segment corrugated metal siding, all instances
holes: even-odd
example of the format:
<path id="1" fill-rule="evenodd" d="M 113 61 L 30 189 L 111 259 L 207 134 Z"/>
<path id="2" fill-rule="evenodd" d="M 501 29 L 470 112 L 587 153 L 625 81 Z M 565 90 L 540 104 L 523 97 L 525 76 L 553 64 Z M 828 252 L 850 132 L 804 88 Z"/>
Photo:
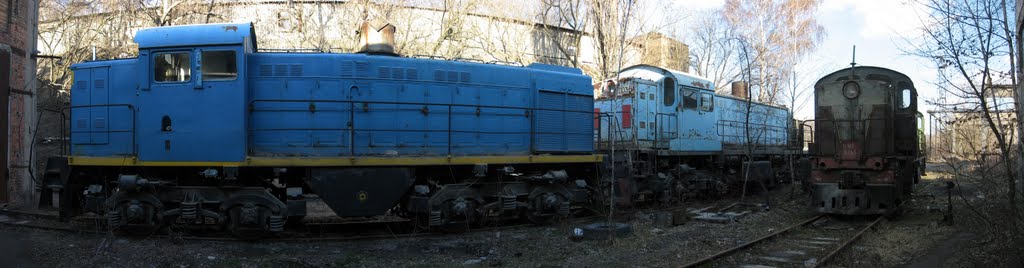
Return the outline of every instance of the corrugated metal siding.
<path id="1" fill-rule="evenodd" d="M 566 141 L 566 136 L 562 134 L 566 132 L 566 120 L 565 113 L 557 110 L 565 109 L 566 105 L 566 94 L 561 92 L 539 91 L 538 96 L 537 107 L 544 110 L 537 110 L 536 115 L 535 138 L 534 142 L 536 151 L 541 152 L 562 152 L 567 151 Z"/>
<path id="2" fill-rule="evenodd" d="M 593 100 L 592 96 L 568 94 L 567 99 L 568 103 L 566 109 L 571 111 L 565 114 L 566 120 L 566 132 L 567 150 L 571 152 L 585 152 L 593 150 L 593 114 L 587 112 L 593 108 Z"/>

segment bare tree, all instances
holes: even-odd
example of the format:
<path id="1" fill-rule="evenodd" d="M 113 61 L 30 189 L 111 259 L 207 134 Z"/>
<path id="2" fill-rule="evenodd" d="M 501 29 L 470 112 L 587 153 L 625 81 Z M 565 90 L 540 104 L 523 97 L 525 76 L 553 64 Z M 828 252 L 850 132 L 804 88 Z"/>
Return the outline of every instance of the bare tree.
<path id="1" fill-rule="evenodd" d="M 1012 8 L 1003 0 L 958 1 L 950 0 L 924 0 L 917 2 L 926 8 L 927 12 L 922 19 L 924 24 L 921 33 L 924 41 L 910 43 L 910 53 L 933 61 L 939 67 L 937 87 L 948 98 L 943 102 L 932 102 L 937 106 L 959 113 L 966 112 L 970 118 L 958 115 L 955 120 L 977 120 L 984 134 L 994 139 L 993 146 L 982 144 L 968 144 L 966 149 L 973 152 L 973 161 L 977 167 L 974 171 L 983 171 L 1001 170 L 999 174 L 986 173 L 986 178 L 997 177 L 1002 179 L 1000 190 L 1005 189 L 1005 199 L 1011 220 L 1005 221 L 1016 235 L 1020 234 L 1019 228 L 1024 221 L 1017 198 L 1016 179 L 1018 175 L 1012 158 L 1018 146 L 1013 144 L 1015 129 L 1016 118 L 1011 117 L 1014 106 L 1020 106 L 1009 101 L 1010 94 L 1005 94 L 1003 87 L 1016 85 L 1015 71 L 1014 36 L 1008 20 Z M 998 154 L 997 161 L 986 158 L 987 154 Z M 965 141 L 974 140 L 978 137 L 971 137 Z"/>
<path id="2" fill-rule="evenodd" d="M 117 2 L 122 2 L 119 4 L 127 10 L 141 10 L 152 22 L 152 26 L 165 26 L 182 24 L 201 23 L 209 23 L 223 21 L 225 18 L 220 15 L 224 10 L 221 10 L 215 1 L 209 0 L 140 0 L 136 1 L 128 0 L 111 0 Z"/>
<path id="3" fill-rule="evenodd" d="M 736 48 L 737 44 L 735 40 L 737 36 L 734 29 L 723 16 L 721 10 L 713 10 L 702 12 L 691 29 L 689 41 L 692 68 L 695 73 L 711 80 L 717 86 L 716 91 L 720 94 L 728 94 L 728 82 L 736 80 L 740 75 L 740 63 L 738 58 L 740 54 Z"/>
<path id="4" fill-rule="evenodd" d="M 814 49 L 816 44 L 824 35 L 824 29 L 813 16 L 820 2 L 816 0 L 758 0 L 752 1 L 726 0 L 724 15 L 742 39 L 747 41 L 742 43 L 748 46 L 752 59 L 751 86 L 750 94 L 756 96 L 756 100 L 762 102 L 779 100 L 776 96 L 791 73 L 794 65 L 804 56 Z"/>
<path id="5" fill-rule="evenodd" d="M 505 14 L 501 16 L 488 15 L 474 16 L 468 19 L 477 21 L 476 26 L 479 33 L 469 38 L 470 45 L 476 53 L 481 54 L 479 58 L 490 61 L 492 60 L 525 65 L 534 61 L 534 55 L 531 55 L 532 38 L 531 33 L 535 30 L 529 15 L 535 13 L 527 10 L 513 14 Z M 523 9 L 521 3 L 498 1 L 481 2 L 481 11 L 485 14 L 501 14 L 507 10 L 518 9 Z"/>
<path id="6" fill-rule="evenodd" d="M 588 12 L 583 0 L 541 0 L 541 6 L 539 13 L 540 28 L 534 42 L 534 47 L 539 51 L 548 51 L 555 50 L 565 61 L 542 58 L 538 61 L 550 63 L 560 63 L 575 67 L 580 65 L 579 50 L 588 21 Z M 547 54 L 557 54 L 555 53 L 543 53 Z"/>
<path id="7" fill-rule="evenodd" d="M 772 110 L 762 106 L 758 108 L 765 108 L 763 112 L 754 110 L 754 102 L 778 105 L 780 93 L 790 81 L 797 63 L 815 48 L 815 43 L 824 36 L 824 28 L 817 23 L 814 14 L 820 1 L 810 0 L 761 0 L 749 1 L 727 0 L 722 14 L 735 30 L 733 40 L 740 53 L 741 75 L 749 84 L 745 107 L 744 130 L 746 141 L 746 159 L 754 160 L 757 151 L 771 145 L 775 129 L 770 129 L 770 124 L 751 124 L 754 115 L 765 119 L 779 116 Z M 743 172 L 745 196 L 750 174 L 750 164 Z M 770 205 L 770 201 L 766 195 L 766 205 Z M 761 182 L 762 190 L 766 187 Z"/>

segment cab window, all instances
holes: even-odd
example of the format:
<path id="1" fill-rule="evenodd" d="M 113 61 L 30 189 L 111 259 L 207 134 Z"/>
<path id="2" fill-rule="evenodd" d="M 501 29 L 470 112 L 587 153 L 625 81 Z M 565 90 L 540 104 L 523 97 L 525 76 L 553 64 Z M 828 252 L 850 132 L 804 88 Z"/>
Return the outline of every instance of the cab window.
<path id="1" fill-rule="evenodd" d="M 233 80 L 237 78 L 237 64 L 235 51 L 203 51 L 201 68 L 203 81 L 228 80 Z"/>
<path id="2" fill-rule="evenodd" d="M 663 82 L 663 102 L 665 106 L 672 106 L 675 102 L 675 96 L 673 91 L 675 87 L 675 83 L 674 79 L 670 77 L 666 77 Z"/>
<path id="3" fill-rule="evenodd" d="M 157 82 L 185 82 L 190 81 L 191 73 L 190 54 L 187 52 L 174 52 L 170 53 L 157 53 L 154 57 L 154 80 Z"/>
<path id="4" fill-rule="evenodd" d="M 900 88 L 899 95 L 899 108 L 904 109 L 909 108 L 913 104 L 913 100 L 912 91 L 909 84 L 905 82 L 898 82 L 898 88 Z"/>
<path id="5" fill-rule="evenodd" d="M 698 105 L 698 100 L 699 96 L 697 90 L 686 89 L 682 89 L 681 94 L 683 97 L 683 107 L 687 109 L 697 109 Z"/>
<path id="6" fill-rule="evenodd" d="M 703 93 L 701 96 L 701 110 L 707 112 L 713 111 L 714 109 L 714 95 L 713 95 L 709 93 Z"/>

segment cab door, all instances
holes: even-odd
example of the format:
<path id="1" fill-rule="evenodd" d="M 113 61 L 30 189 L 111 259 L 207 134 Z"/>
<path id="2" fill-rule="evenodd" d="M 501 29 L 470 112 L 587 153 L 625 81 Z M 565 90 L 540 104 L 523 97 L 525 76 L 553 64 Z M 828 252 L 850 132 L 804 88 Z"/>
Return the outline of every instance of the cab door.
<path id="1" fill-rule="evenodd" d="M 680 85 L 678 88 L 679 95 L 681 100 L 677 106 L 679 118 L 679 127 L 680 131 L 678 139 L 673 139 L 671 147 L 675 150 L 694 152 L 709 152 L 721 150 L 721 144 L 716 133 L 715 124 L 717 120 L 717 116 L 714 111 L 714 95 L 710 92 L 694 87 Z"/>
<path id="2" fill-rule="evenodd" d="M 139 55 L 148 59 L 148 87 L 139 91 L 138 145 L 140 161 L 206 162 L 236 162 L 244 160 L 246 139 L 244 111 L 245 98 L 244 67 L 244 55 L 239 47 L 203 47 L 147 51 Z"/>
<path id="3" fill-rule="evenodd" d="M 636 110 L 633 117 L 635 121 L 634 125 L 636 133 L 637 139 L 643 148 L 654 147 L 655 137 L 655 115 L 658 107 L 656 102 L 657 94 L 659 87 L 653 83 L 643 80 L 636 79 L 636 85 L 637 93 L 635 96 L 633 108 Z"/>

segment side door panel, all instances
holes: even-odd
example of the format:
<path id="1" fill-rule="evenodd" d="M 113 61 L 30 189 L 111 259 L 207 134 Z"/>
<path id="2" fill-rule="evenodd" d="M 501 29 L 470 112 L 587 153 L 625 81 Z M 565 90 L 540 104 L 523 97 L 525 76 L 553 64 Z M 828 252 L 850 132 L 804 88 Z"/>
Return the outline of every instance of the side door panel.
<path id="1" fill-rule="evenodd" d="M 98 145 L 109 143 L 109 129 L 108 125 L 110 106 L 104 106 L 102 107 L 96 107 L 88 108 L 91 112 L 89 121 L 90 143 Z M 90 104 L 95 105 L 103 105 L 108 104 L 109 89 L 108 86 L 108 78 L 109 68 L 94 68 L 90 70 L 91 74 L 91 85 L 90 92 L 91 100 Z"/>

